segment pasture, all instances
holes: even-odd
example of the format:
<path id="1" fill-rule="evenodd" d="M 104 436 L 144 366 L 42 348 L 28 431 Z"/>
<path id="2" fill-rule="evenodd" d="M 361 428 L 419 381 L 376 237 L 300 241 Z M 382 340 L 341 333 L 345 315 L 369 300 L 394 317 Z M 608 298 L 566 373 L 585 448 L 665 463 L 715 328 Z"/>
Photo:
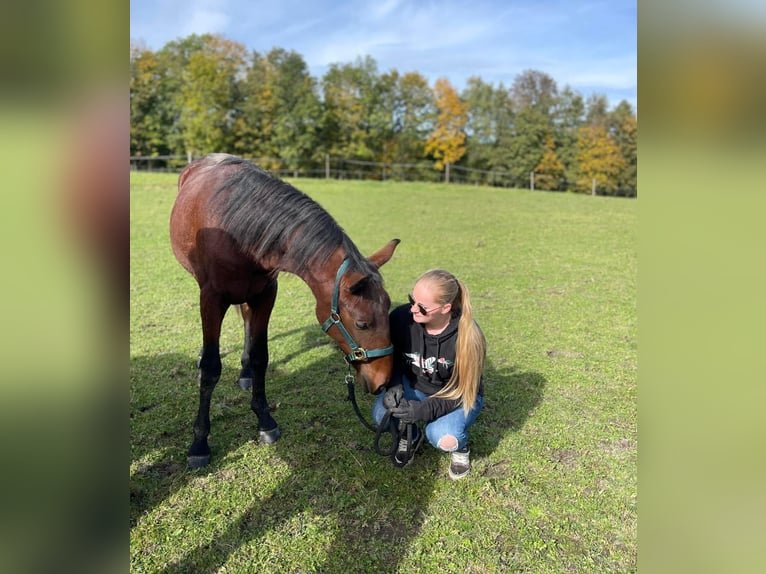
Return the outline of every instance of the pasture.
<path id="1" fill-rule="evenodd" d="M 172 257 L 167 223 L 176 192 L 177 175 L 131 173 L 130 536 L 131 573 L 262 572 L 381 573 L 636 572 L 637 544 L 637 201 L 622 199 L 438 184 L 289 180 L 328 209 L 364 254 L 372 253 L 394 236 L 402 240 L 391 261 L 381 268 L 393 305 L 404 303 L 415 279 L 428 268 L 444 266 L 469 286 L 476 317 L 488 339 L 485 408 L 472 429 L 472 474 L 458 482 L 447 478 L 448 456 L 424 444 L 412 465 L 400 470 L 373 451 L 372 434 L 357 421 L 342 382 L 347 371 L 340 352 L 316 322 L 313 296 L 301 279 L 283 273 L 271 322 L 267 393 L 284 436 L 273 447 L 257 443 L 257 419 L 250 409 L 250 394 L 237 387 L 242 340 L 241 322 L 232 308 L 224 321 L 221 342 L 223 372 L 211 405 L 211 464 L 203 469 L 187 470 L 186 455 L 197 406 L 196 358 L 201 342 L 197 284 Z M 361 408 L 368 417 L 373 398 L 357 391 Z"/>

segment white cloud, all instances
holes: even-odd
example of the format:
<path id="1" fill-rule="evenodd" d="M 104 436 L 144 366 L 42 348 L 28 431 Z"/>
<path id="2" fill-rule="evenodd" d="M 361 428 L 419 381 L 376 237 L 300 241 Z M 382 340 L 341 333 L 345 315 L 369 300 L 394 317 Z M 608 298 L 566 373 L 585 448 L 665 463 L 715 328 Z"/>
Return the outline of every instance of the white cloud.
<path id="1" fill-rule="evenodd" d="M 191 2 L 187 2 L 184 8 L 179 9 L 177 18 L 181 21 L 182 35 L 212 33 L 225 33 L 231 21 L 231 16 L 227 4 L 224 0 L 194 0 Z"/>
<path id="2" fill-rule="evenodd" d="M 226 14 L 222 12 L 203 8 L 194 10 L 187 16 L 183 18 L 182 25 L 182 35 L 213 33 L 224 33 L 230 21 L 230 17 Z"/>
<path id="3" fill-rule="evenodd" d="M 635 0 L 513 0 L 475 0 L 469 3 L 458 0 L 317 0 L 283 0 L 278 3 L 256 3 L 240 0 L 131 0 L 131 38 L 148 40 L 152 48 L 159 49 L 168 41 L 193 33 L 220 33 L 252 50 L 265 52 L 276 46 L 297 52 L 304 58 L 312 74 L 319 79 L 331 63 L 351 63 L 359 56 L 372 56 L 382 72 L 394 68 L 401 72 L 418 71 L 430 80 L 446 76 L 459 89 L 469 76 L 478 76 L 487 82 L 509 86 L 517 75 L 527 69 L 535 69 L 550 74 L 561 88 L 567 84 L 586 95 L 594 92 L 633 95 L 636 87 Z"/>

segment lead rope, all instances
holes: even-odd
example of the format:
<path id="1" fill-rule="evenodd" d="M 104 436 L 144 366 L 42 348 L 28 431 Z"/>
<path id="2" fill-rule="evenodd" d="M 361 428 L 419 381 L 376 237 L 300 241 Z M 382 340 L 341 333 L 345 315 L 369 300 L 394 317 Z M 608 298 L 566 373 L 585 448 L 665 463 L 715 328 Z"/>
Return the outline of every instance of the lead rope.
<path id="1" fill-rule="evenodd" d="M 401 429 L 399 428 L 403 423 L 396 425 L 392 424 L 390 411 L 387 410 L 380 424 L 376 427 L 371 424 L 365 419 L 360 410 L 355 397 L 355 376 L 351 373 L 349 365 L 349 372 L 345 377 L 345 381 L 348 391 L 348 395 L 347 399 L 351 402 L 355 412 L 360 421 L 366 428 L 375 433 L 373 444 L 375 452 L 382 456 L 390 456 L 396 452 L 401 435 Z M 380 439 L 384 433 L 391 433 L 391 447 L 385 451 L 380 447 Z M 413 440 L 413 424 L 406 424 L 407 446 L 407 450 L 411 451 Z"/>

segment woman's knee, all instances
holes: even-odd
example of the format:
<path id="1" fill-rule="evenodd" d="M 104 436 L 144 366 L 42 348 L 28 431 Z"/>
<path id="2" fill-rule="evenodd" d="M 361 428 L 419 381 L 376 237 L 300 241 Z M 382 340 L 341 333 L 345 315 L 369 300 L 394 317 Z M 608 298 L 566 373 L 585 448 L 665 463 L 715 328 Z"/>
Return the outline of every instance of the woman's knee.
<path id="1" fill-rule="evenodd" d="M 438 440 L 437 444 L 437 448 L 446 452 L 451 452 L 457 450 L 458 446 L 458 439 L 454 436 L 450 434 L 445 434 Z"/>
<path id="2" fill-rule="evenodd" d="M 441 428 L 437 425 L 426 425 L 426 436 L 430 444 L 435 448 L 442 451 L 449 452 L 459 449 L 460 437 L 456 436 L 456 434 L 444 428 Z"/>

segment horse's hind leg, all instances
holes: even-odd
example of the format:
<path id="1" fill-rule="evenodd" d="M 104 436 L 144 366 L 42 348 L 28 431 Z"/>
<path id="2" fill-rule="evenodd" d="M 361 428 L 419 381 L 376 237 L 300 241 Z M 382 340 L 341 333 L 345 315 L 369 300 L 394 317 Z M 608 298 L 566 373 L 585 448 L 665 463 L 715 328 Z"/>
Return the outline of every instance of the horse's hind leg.
<path id="1" fill-rule="evenodd" d="M 210 406 L 213 390 L 220 377 L 222 367 L 219 349 L 219 343 L 222 321 L 228 307 L 219 294 L 208 288 L 202 287 L 200 293 L 200 312 L 202 321 L 203 345 L 199 361 L 199 379 L 200 389 L 198 414 L 194 424 L 194 440 L 188 452 L 187 459 L 189 467 L 201 467 L 207 465 L 210 459 L 210 449 L 208 443 L 208 439 L 210 428 Z"/>
<path id="2" fill-rule="evenodd" d="M 250 308 L 247 304 L 241 304 L 238 308 L 243 321 L 244 329 L 244 349 L 241 358 L 241 367 L 238 383 L 242 390 L 248 390 L 252 387 L 253 377 L 252 370 L 250 364 L 250 349 L 252 345 L 251 338 L 251 332 L 250 328 L 252 312 Z"/>
<path id="3" fill-rule="evenodd" d="M 249 325 L 249 347 L 245 349 L 249 356 L 249 364 L 252 375 L 252 396 L 251 407 L 259 420 L 259 436 L 264 443 L 272 444 L 280 438 L 279 426 L 270 413 L 265 390 L 265 377 L 269 359 L 268 350 L 268 324 L 277 294 L 277 282 L 275 278 L 259 295 L 257 300 L 249 302 L 250 311 L 248 319 Z"/>

